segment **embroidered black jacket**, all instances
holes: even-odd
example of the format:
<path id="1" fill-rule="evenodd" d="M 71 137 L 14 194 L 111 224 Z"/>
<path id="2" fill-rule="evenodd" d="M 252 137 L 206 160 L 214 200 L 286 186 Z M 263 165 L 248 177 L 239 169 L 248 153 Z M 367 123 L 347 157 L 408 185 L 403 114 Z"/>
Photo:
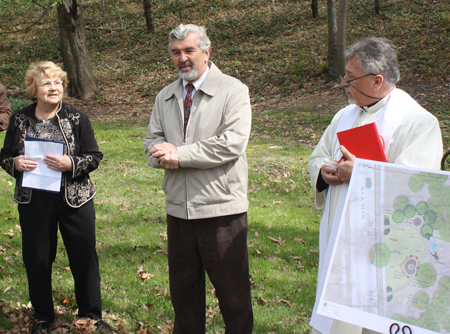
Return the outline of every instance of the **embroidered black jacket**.
<path id="1" fill-rule="evenodd" d="M 86 114 L 62 102 L 60 110 L 56 113 L 58 124 L 63 135 L 66 147 L 66 153 L 72 161 L 72 172 L 63 172 L 64 198 L 68 205 L 75 208 L 80 207 L 94 197 L 95 191 L 89 176 L 89 173 L 97 168 L 103 156 L 98 147 L 90 121 Z M 16 179 L 16 184 L 14 198 L 15 201 L 22 204 L 27 204 L 31 201 L 32 189 L 21 187 L 20 182 L 22 173 L 15 170 L 14 165 L 16 157 L 24 154 L 25 139 L 27 135 L 27 130 L 30 125 L 35 128 L 36 124 L 35 112 L 36 104 L 32 104 L 11 116 L 10 123 L 8 127 L 3 147 L 0 152 L 0 166 Z"/>

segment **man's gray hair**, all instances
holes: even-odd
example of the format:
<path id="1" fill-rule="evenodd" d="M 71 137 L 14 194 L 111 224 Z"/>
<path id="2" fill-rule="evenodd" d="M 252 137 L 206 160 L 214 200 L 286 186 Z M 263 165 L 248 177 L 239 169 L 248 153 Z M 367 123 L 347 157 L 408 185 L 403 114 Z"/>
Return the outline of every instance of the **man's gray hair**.
<path id="1" fill-rule="evenodd" d="M 362 71 L 366 74 L 372 73 L 377 74 L 382 74 L 387 82 L 395 84 L 400 80 L 400 71 L 397 58 L 397 49 L 389 39 L 370 37 L 370 38 L 366 38 L 352 45 L 347 51 L 345 55 L 347 61 L 352 58 L 356 58 L 359 59 Z"/>
<path id="2" fill-rule="evenodd" d="M 181 24 L 169 33 L 169 53 L 171 53 L 171 47 L 172 43 L 175 39 L 180 40 L 184 39 L 191 33 L 197 33 L 197 37 L 196 41 L 198 46 L 200 47 L 203 52 L 206 52 L 211 45 L 211 42 L 206 33 L 206 28 L 202 26 L 198 26 L 194 24 L 187 24 L 185 25 Z"/>

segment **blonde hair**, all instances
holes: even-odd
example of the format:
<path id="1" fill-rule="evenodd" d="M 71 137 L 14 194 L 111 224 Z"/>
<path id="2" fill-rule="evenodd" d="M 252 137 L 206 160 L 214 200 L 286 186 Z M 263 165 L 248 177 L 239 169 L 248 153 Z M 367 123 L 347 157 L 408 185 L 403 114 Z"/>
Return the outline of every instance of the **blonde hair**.
<path id="1" fill-rule="evenodd" d="M 36 80 L 39 74 L 44 74 L 50 78 L 58 78 L 62 80 L 64 89 L 67 87 L 67 73 L 63 70 L 57 65 L 51 61 L 43 61 L 36 63 L 32 63 L 29 67 L 26 73 L 25 78 L 26 89 L 29 95 L 30 99 L 36 102 L 36 92 L 37 88 L 36 84 Z"/>

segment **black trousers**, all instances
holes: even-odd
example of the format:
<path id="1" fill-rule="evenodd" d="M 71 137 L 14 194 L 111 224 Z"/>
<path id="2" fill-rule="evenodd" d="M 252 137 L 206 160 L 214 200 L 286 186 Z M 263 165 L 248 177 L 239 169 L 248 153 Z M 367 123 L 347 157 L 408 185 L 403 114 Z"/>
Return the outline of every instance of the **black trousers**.
<path id="1" fill-rule="evenodd" d="M 206 298 L 205 293 L 205 270 L 214 286 L 226 327 L 226 334 L 251 334 L 253 325 L 253 315 L 250 289 L 247 239 L 247 213 L 234 215 L 194 220 L 186 220 L 167 215 L 168 235 L 169 274 L 171 296 L 175 314 L 174 334 L 198 334 L 205 333 Z"/>
<path id="2" fill-rule="evenodd" d="M 23 258 L 27 274 L 29 287 L 29 296 L 35 312 L 35 319 L 42 321 L 53 322 L 55 317 L 53 304 L 51 280 L 52 265 L 55 259 L 57 250 L 57 237 L 58 223 L 67 253 L 75 285 L 75 297 L 79 309 L 78 316 L 82 317 L 86 316 L 97 320 L 102 318 L 101 307 L 100 278 L 98 257 L 96 251 L 95 226 L 95 216 L 94 205 L 92 200 L 78 208 L 72 208 L 65 202 L 61 193 L 56 194 L 37 190 L 33 190 L 32 201 L 28 204 L 18 204 L 22 234 L 22 242 Z"/>

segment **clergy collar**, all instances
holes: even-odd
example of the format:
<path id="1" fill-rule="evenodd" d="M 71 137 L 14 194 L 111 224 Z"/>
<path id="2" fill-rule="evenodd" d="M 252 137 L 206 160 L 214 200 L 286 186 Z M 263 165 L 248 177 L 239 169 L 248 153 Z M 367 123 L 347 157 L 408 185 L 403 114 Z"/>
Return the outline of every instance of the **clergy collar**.
<path id="1" fill-rule="evenodd" d="M 390 95 L 393 90 L 391 92 L 382 99 L 379 101 L 369 106 L 362 106 L 361 109 L 366 112 L 368 113 L 372 113 L 377 111 L 381 109 L 386 104 L 389 99 Z M 395 87 L 394 89 L 396 89 Z"/>

